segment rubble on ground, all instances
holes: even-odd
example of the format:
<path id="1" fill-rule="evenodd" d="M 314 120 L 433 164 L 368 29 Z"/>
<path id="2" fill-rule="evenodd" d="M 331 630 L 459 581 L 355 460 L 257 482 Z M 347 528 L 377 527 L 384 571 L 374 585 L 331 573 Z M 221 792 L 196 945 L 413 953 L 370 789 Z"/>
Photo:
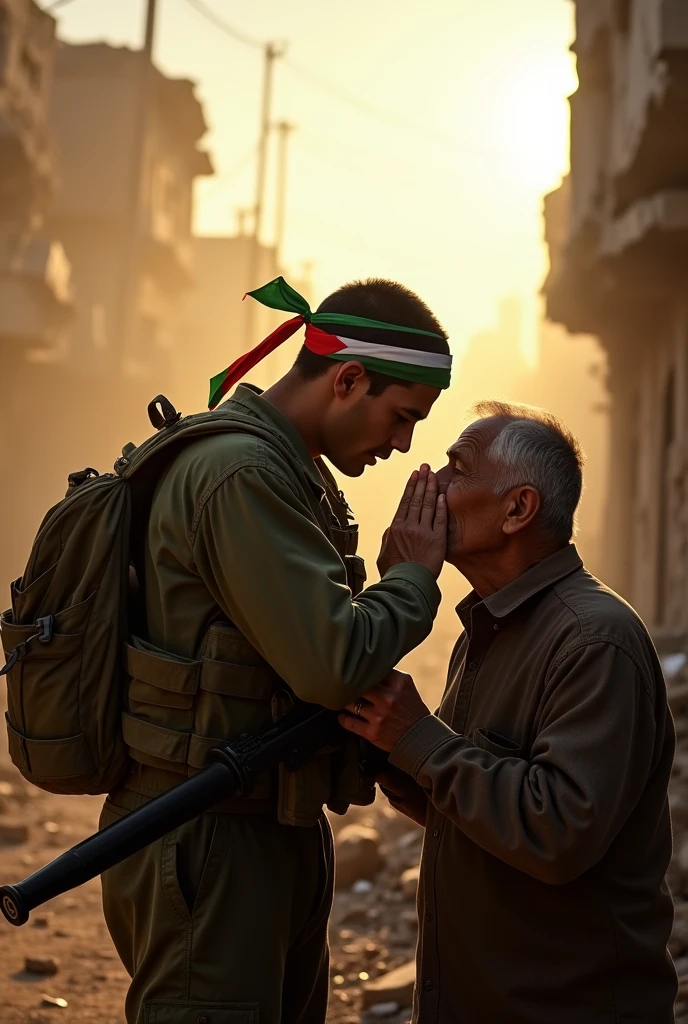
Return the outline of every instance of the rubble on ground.
<path id="1" fill-rule="evenodd" d="M 52 976 L 58 973 L 59 969 L 59 961 L 54 957 L 27 957 L 25 959 L 24 970 L 29 974 L 48 976 Z"/>
<path id="2" fill-rule="evenodd" d="M 349 848 L 351 836 L 377 835 L 377 866 L 374 874 L 354 879 L 355 870 L 346 875 L 349 885 L 342 885 L 339 865 L 337 869 L 338 882 L 330 930 L 331 954 L 331 998 L 327 1024 L 359 1024 L 382 1020 L 390 1024 L 405 1024 L 410 1019 L 417 929 L 415 893 L 423 830 L 413 822 L 397 814 L 380 795 L 371 807 L 350 809 L 345 818 L 331 815 L 338 858 L 342 847 Z M 357 861 L 363 869 L 369 869 L 374 859 Z"/>

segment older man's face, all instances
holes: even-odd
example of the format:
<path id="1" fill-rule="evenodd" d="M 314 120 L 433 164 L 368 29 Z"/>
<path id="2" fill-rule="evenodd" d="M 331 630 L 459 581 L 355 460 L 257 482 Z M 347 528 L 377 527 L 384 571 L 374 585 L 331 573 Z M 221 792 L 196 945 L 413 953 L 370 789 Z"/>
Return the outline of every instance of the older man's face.
<path id="1" fill-rule="evenodd" d="M 448 463 L 437 475 L 440 488 L 446 495 L 448 514 L 448 541 L 446 561 L 458 565 L 463 558 L 494 550 L 503 544 L 504 501 L 493 494 L 496 468 L 487 455 L 487 450 L 508 421 L 499 416 L 477 421 L 467 427 L 448 452 Z"/>

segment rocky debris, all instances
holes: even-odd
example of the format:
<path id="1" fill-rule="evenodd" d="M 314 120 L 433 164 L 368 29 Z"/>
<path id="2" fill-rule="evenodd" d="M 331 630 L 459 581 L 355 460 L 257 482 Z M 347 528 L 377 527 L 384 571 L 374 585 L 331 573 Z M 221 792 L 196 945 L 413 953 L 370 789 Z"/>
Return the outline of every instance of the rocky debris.
<path id="1" fill-rule="evenodd" d="M 419 865 L 407 869 L 401 874 L 400 885 L 402 893 L 405 899 L 415 901 L 417 892 L 419 877 Z"/>
<path id="2" fill-rule="evenodd" d="M 390 1002 L 386 1003 L 378 1003 L 368 1009 L 367 1016 L 377 1019 L 389 1017 L 397 1013 L 400 1009 L 399 1003 L 394 1002 Z"/>
<path id="3" fill-rule="evenodd" d="M 49 911 L 32 916 L 32 926 L 38 928 L 47 928 L 52 924 L 54 916 L 53 912 Z"/>
<path id="4" fill-rule="evenodd" d="M 377 1005 L 395 1003 L 399 1007 L 409 1007 L 412 1003 L 415 980 L 415 961 L 411 960 L 391 972 L 382 975 L 377 979 L 366 982 L 363 988 L 363 994 L 362 1003 L 364 1009 Z"/>
<path id="5" fill-rule="evenodd" d="M 348 886 L 337 885 L 330 931 L 331 959 L 331 996 L 327 1024 L 360 1024 L 382 1020 L 387 1024 L 407 1024 L 410 1016 L 410 997 L 405 1002 L 391 995 L 377 994 L 372 1002 L 364 1002 L 364 992 L 370 984 L 378 982 L 413 960 L 417 938 L 417 924 L 413 897 L 403 890 L 400 879 L 408 869 L 418 869 L 423 833 L 422 829 L 393 810 L 379 794 L 374 804 L 366 808 L 352 808 L 350 812 L 357 828 L 374 831 L 379 838 L 378 845 L 379 870 L 366 886 L 356 885 L 360 877 Z M 345 825 L 340 818 L 332 818 L 338 850 L 350 826 L 348 813 Z"/>
<path id="6" fill-rule="evenodd" d="M 67 1008 L 69 1004 L 64 998 L 51 996 L 47 994 L 43 993 L 41 997 L 41 1005 L 46 1006 L 63 1008 Z"/>
<path id="7" fill-rule="evenodd" d="M 343 827 L 337 836 L 335 847 L 336 881 L 337 887 L 350 887 L 360 880 L 369 880 L 375 877 L 381 869 L 383 861 L 380 853 L 381 837 L 377 830 L 365 825 L 353 824 Z"/>
<path id="8" fill-rule="evenodd" d="M 59 961 L 53 957 L 25 957 L 25 968 L 26 973 L 47 976 L 52 976 L 58 973 L 59 969 Z"/>
<path id="9" fill-rule="evenodd" d="M 13 844 L 20 844 L 27 841 L 30 833 L 29 826 L 23 822 L 12 820 L 0 820 L 0 843 Z"/>

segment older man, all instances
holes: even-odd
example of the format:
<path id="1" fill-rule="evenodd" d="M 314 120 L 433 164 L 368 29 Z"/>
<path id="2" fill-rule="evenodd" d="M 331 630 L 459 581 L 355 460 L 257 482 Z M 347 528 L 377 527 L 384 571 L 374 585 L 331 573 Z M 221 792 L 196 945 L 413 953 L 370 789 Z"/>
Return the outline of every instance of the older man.
<path id="1" fill-rule="evenodd" d="M 450 450 L 448 464 L 438 475 L 449 513 L 448 560 L 471 582 L 474 591 L 456 608 L 464 629 L 453 654 L 444 698 L 436 716 L 430 714 L 409 676 L 395 672 L 341 717 L 345 725 L 390 753 L 391 773 L 382 781 L 393 805 L 426 826 L 418 904 L 420 928 L 414 1022 L 433 1024 L 670 1024 L 677 987 L 675 972 L 666 948 L 672 925 L 672 904 L 664 880 L 672 848 L 667 793 L 675 736 L 660 666 L 645 627 L 631 608 L 586 571 L 570 539 L 582 485 L 582 454 L 575 438 L 554 418 L 535 410 L 489 402 Z"/>

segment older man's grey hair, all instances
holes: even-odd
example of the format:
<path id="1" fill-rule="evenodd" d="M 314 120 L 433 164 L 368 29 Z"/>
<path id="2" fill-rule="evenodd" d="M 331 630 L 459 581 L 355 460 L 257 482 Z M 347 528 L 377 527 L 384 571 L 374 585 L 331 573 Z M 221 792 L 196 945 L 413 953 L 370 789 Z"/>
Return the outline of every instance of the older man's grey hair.
<path id="1" fill-rule="evenodd" d="M 488 450 L 488 456 L 498 467 L 495 490 L 501 498 L 514 488 L 527 485 L 536 489 L 540 495 L 541 505 L 539 516 L 542 527 L 554 536 L 570 540 L 575 530 L 575 519 L 582 492 L 584 456 L 580 443 L 558 418 L 538 408 L 496 401 L 479 402 L 473 411 L 482 418 L 501 417 L 511 420 L 500 432 Z"/>

